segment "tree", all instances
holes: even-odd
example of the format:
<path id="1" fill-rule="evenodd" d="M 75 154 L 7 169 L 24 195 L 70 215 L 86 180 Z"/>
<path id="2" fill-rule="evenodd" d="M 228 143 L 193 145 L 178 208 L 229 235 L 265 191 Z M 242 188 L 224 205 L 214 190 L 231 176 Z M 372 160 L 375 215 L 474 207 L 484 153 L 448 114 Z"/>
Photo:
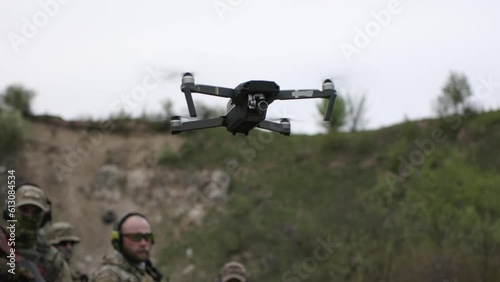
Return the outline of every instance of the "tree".
<path id="1" fill-rule="evenodd" d="M 172 118 L 173 114 L 173 109 L 174 105 L 172 100 L 168 99 L 167 99 L 163 101 L 162 102 L 162 111 L 163 109 L 162 115 L 164 115 L 165 116 L 167 120 L 170 120 Z"/>
<path id="2" fill-rule="evenodd" d="M 29 129 L 24 119 L 19 111 L 0 111 L 0 160 L 6 155 L 12 152 L 20 147 L 22 143 L 26 140 L 28 133 L 27 135 Z"/>
<path id="3" fill-rule="evenodd" d="M 442 89 L 442 95 L 438 97 L 437 102 L 436 110 L 439 116 L 444 116 L 452 114 L 458 115 L 462 115 L 466 113 L 470 113 L 477 112 L 476 106 L 475 108 L 469 99 L 473 94 L 470 85 L 467 78 L 464 74 L 457 73 L 452 71 L 446 83 Z"/>
<path id="4" fill-rule="evenodd" d="M 338 131 L 343 128 L 347 128 L 350 132 L 355 132 L 363 128 L 367 124 L 366 113 L 366 95 L 363 95 L 355 97 L 348 93 L 345 95 L 337 96 L 331 119 L 329 123 L 324 125 L 329 131 L 331 130 Z M 318 104 L 318 111 L 323 117 L 329 100 L 324 100 Z"/>
<path id="5" fill-rule="evenodd" d="M 3 102 L 7 105 L 17 110 L 24 116 L 32 116 L 31 106 L 31 102 L 35 95 L 35 91 L 24 88 L 22 85 L 12 85 L 7 87 L 7 88 L 3 94 Z"/>
<path id="6" fill-rule="evenodd" d="M 353 95 L 346 94 L 346 113 L 347 125 L 350 132 L 355 132 L 361 129 L 366 125 L 367 121 L 366 116 L 365 118 L 366 112 L 366 94 L 356 97 L 351 96 Z"/>
<path id="7" fill-rule="evenodd" d="M 343 97 L 339 95 L 336 98 L 330 121 L 327 123 L 321 123 L 328 131 L 339 131 L 346 123 L 347 112 L 346 109 L 346 103 Z M 326 108 L 328 103 L 327 98 L 321 102 L 317 104 L 317 108 L 322 117 L 325 115 Z"/>

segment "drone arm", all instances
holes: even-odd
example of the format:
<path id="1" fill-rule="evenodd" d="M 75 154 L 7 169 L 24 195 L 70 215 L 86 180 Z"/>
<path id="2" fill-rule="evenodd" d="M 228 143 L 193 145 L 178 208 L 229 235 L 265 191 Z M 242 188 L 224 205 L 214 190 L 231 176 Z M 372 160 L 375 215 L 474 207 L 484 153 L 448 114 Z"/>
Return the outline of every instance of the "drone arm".
<path id="1" fill-rule="evenodd" d="M 258 124 L 257 127 L 260 128 L 272 131 L 278 132 L 281 134 L 288 136 L 290 135 L 290 124 L 289 122 L 283 123 L 278 123 L 272 122 L 265 120 L 264 120 Z"/>
<path id="2" fill-rule="evenodd" d="M 184 131 L 188 131 L 201 129 L 205 129 L 210 128 L 219 127 L 223 125 L 225 120 L 224 117 L 218 117 L 220 118 L 216 118 L 200 120 L 192 121 L 182 122 L 179 120 L 171 121 L 171 123 L 170 130 L 172 134 L 178 134 Z"/>
<path id="3" fill-rule="evenodd" d="M 333 93 L 329 98 L 329 99 L 325 113 L 324 120 L 325 121 L 330 121 L 332 114 L 333 109 L 336 97 L 337 96 L 336 93 Z"/>
<path id="4" fill-rule="evenodd" d="M 316 98 L 328 98 L 332 95 L 332 90 L 323 91 L 317 90 L 283 90 L 278 93 L 276 99 L 283 100 L 299 99 Z"/>
<path id="5" fill-rule="evenodd" d="M 197 84 L 193 84 L 188 86 L 188 87 L 190 91 L 195 93 L 199 93 L 216 96 L 228 98 L 233 98 L 234 94 L 234 90 L 229 88 L 220 87 L 205 85 Z"/>
<path id="6" fill-rule="evenodd" d="M 196 117 L 197 115 L 192 97 L 191 92 L 192 92 L 190 88 L 191 87 L 185 87 L 180 89 L 184 92 L 186 100 L 188 107 L 189 112 L 191 117 Z"/>
<path id="7" fill-rule="evenodd" d="M 297 99 L 318 98 L 329 98 L 328 104 L 325 112 L 324 121 L 330 121 L 336 97 L 336 90 L 332 88 L 333 89 L 327 89 L 322 91 L 318 90 L 288 90 L 280 91 L 276 99 L 285 100 Z"/>

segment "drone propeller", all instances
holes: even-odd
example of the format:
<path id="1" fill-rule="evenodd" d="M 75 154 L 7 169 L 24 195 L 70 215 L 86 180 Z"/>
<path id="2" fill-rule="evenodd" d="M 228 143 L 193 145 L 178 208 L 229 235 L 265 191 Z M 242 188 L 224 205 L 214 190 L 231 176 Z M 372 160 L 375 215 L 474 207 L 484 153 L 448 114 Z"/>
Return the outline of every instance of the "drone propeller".
<path id="1" fill-rule="evenodd" d="M 161 70 L 161 78 L 162 78 L 166 81 L 173 81 L 177 82 L 181 80 L 181 79 L 186 73 L 190 73 L 192 75 L 198 74 L 195 72 L 189 72 L 177 70 L 177 69 L 164 68 L 162 69 Z"/>

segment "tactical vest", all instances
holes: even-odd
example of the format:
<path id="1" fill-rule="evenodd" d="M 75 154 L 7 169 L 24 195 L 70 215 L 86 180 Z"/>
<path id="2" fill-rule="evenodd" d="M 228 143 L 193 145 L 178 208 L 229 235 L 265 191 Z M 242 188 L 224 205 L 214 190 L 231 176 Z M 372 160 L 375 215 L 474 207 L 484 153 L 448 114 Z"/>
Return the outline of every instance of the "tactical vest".
<path id="1" fill-rule="evenodd" d="M 93 275 L 91 281 L 96 282 L 110 281 L 137 282 L 152 282 L 161 281 L 161 276 L 158 272 L 158 277 L 154 278 L 147 271 L 135 266 L 124 259 L 122 255 L 117 253 L 115 256 L 109 257 L 105 257 L 101 265 Z"/>

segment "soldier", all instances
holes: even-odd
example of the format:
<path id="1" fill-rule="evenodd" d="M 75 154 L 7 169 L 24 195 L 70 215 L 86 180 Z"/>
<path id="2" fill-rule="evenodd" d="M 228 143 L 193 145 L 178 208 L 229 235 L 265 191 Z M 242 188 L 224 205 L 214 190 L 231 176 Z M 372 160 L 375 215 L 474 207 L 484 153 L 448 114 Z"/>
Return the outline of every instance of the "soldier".
<path id="1" fill-rule="evenodd" d="M 232 261 L 225 264 L 222 268 L 220 272 L 218 282 L 248 282 L 249 280 L 247 276 L 246 268 L 240 263 Z"/>
<path id="2" fill-rule="evenodd" d="M 15 247 L 15 241 L 11 240 L 9 232 L 1 225 L 0 226 L 0 281 L 9 282 L 29 282 L 33 281 L 38 282 L 45 282 L 37 267 L 33 262 L 26 260 L 21 256 L 15 252 L 15 249 L 10 247 Z M 14 249 L 14 253 L 10 251 Z"/>
<path id="3" fill-rule="evenodd" d="M 51 220 L 51 203 L 45 193 L 39 186 L 29 183 L 19 185 L 15 188 L 16 204 L 16 211 L 14 215 L 16 220 L 15 235 L 15 249 L 16 253 L 24 258 L 24 260 L 34 263 L 46 282 L 64 282 L 71 281 L 70 271 L 68 266 L 59 252 L 47 242 L 45 238 L 39 234 L 39 230 L 42 226 Z M 6 220 L 13 218 L 6 208 L 3 215 Z"/>
<path id="4" fill-rule="evenodd" d="M 127 213 L 120 218 L 114 227 L 111 238 L 111 242 L 113 247 L 116 251 L 114 255 L 110 257 L 105 257 L 102 263 L 94 273 L 91 281 L 98 282 L 114 282 L 125 281 L 134 282 L 161 281 L 162 277 L 161 273 L 153 266 L 149 259 L 151 247 L 154 243 L 154 237 L 151 231 L 151 226 L 147 218 L 139 213 L 134 212 Z"/>
<path id="5" fill-rule="evenodd" d="M 71 259 L 73 254 L 73 250 L 74 246 L 80 242 L 80 238 L 75 234 L 74 227 L 70 223 L 64 222 L 57 222 L 49 226 L 46 231 L 46 235 L 47 239 L 52 246 L 56 247 L 63 256 L 66 262 L 70 266 L 71 264 Z M 79 281 L 83 282 L 88 281 L 88 276 L 79 272 L 75 270 L 70 268 L 73 281 Z"/>

